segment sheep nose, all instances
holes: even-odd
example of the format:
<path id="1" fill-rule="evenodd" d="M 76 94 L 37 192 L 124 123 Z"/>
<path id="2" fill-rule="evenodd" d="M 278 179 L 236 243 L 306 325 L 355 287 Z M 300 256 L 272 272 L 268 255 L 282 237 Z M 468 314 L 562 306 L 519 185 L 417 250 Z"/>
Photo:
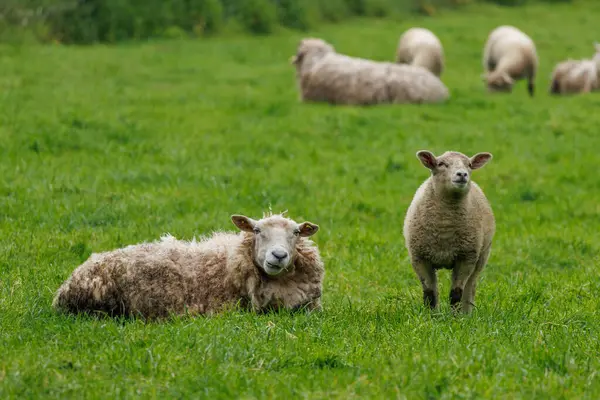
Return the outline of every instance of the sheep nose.
<path id="1" fill-rule="evenodd" d="M 467 178 L 467 174 L 468 175 L 466 171 L 458 171 L 457 170 L 456 175 L 459 177 L 465 179 L 463 178 Z"/>
<path id="2" fill-rule="evenodd" d="M 273 250 L 272 253 L 273 256 L 279 260 L 281 260 L 287 257 L 287 252 L 283 250 Z"/>

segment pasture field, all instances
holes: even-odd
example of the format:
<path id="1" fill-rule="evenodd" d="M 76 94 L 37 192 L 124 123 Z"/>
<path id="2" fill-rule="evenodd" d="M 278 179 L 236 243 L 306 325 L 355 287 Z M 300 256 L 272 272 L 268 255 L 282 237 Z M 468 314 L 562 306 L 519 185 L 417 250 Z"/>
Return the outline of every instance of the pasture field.
<path id="1" fill-rule="evenodd" d="M 306 33 L 285 32 L 273 37 L 225 37 L 206 40 L 178 40 L 89 47 L 45 46 L 0 46 L 0 398 L 220 398 L 597 399 L 600 395 L 600 175 L 600 93 L 564 98 L 548 96 L 549 75 L 560 59 L 591 57 L 598 30 L 599 1 L 579 1 L 571 5 L 535 5 L 511 8 L 475 5 L 441 13 L 433 18 L 410 16 L 400 21 L 358 19 Z M 92 253 L 154 239 L 166 232 L 187 240 L 215 229 L 235 230 L 229 216 L 237 212 L 257 218 L 270 208 L 321 225 L 315 237 L 327 264 L 322 313 L 309 315 L 229 313 L 210 318 L 178 319 L 166 323 L 59 316 L 51 308 L 52 295 L 73 269 Z M 448 307 L 449 272 L 441 271 L 441 309 L 435 314 L 423 308 L 420 284 L 410 266 L 402 235 L 403 217 L 415 191 L 429 173 L 414 156 L 419 149 L 494 153 L 493 161 L 472 175 L 490 199 L 498 222 L 490 261 L 480 280 L 474 314 L 454 317 Z M 299 103 L 292 67 L 287 63 L 302 36 L 319 36 L 333 43 L 339 52 L 379 60 L 393 60 L 398 35 L 413 24 L 433 29 L 445 46 L 448 67 L 442 77 L 453 95 L 448 104 L 419 106 L 338 107 Z M 535 98 L 529 98 L 523 81 L 511 96 L 487 94 L 480 77 L 483 44 L 490 29 L 505 22 L 521 27 L 536 41 L 541 63 Z"/>

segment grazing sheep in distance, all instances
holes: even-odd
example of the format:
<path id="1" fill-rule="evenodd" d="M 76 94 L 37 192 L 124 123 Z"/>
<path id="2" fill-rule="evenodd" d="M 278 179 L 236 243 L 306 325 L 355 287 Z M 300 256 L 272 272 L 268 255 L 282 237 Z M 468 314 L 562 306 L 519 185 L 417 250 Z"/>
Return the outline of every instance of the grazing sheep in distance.
<path id="1" fill-rule="evenodd" d="M 257 221 L 242 215 L 232 215 L 231 220 L 242 232 L 237 233 L 217 232 L 199 241 L 180 241 L 169 235 L 156 242 L 139 244 L 93 255 L 73 272 L 58 290 L 53 302 L 54 309 L 72 313 L 100 311 L 110 315 L 141 316 L 147 318 L 160 318 L 175 314 L 213 314 L 236 304 L 258 312 L 271 309 L 321 309 L 321 296 L 324 268 L 318 249 L 308 237 L 316 233 L 320 227 L 309 222 L 297 223 L 281 214 L 268 215 Z"/>
<path id="2" fill-rule="evenodd" d="M 600 44 L 595 44 L 596 53 L 592 59 L 588 60 L 577 60 L 569 59 L 556 65 L 553 71 L 550 89 L 550 94 L 563 94 L 586 93 L 600 89 Z"/>
<path id="3" fill-rule="evenodd" d="M 421 67 L 384 62 L 379 62 L 338 54 L 331 45 L 321 39 L 307 38 L 300 41 L 296 55 L 289 60 L 296 68 L 296 77 L 302 101 L 327 102 L 331 104 L 366 105 L 385 103 L 437 103 L 446 100 L 449 96 L 448 88 L 432 73 Z"/>
<path id="4" fill-rule="evenodd" d="M 403 231 L 412 267 L 420 280 L 422 285 L 424 303 L 434 309 L 438 306 L 437 270 L 444 268 L 453 270 L 450 295 L 450 304 L 454 310 L 461 303 L 463 312 L 469 313 L 474 303 L 477 280 L 488 259 L 495 230 L 495 219 L 490 205 L 483 192 L 475 182 L 471 180 L 471 172 L 484 166 L 493 156 L 489 153 L 479 153 L 470 158 L 459 152 L 448 151 L 438 157 L 428 151 L 418 151 L 417 156 L 423 165 L 431 171 L 431 175 L 417 190 L 406 214 Z"/>
<path id="5" fill-rule="evenodd" d="M 483 64 L 485 72 L 483 78 L 487 83 L 488 90 L 495 92 L 511 92 L 514 84 L 516 80 L 524 79 L 528 79 L 528 91 L 531 97 L 534 95 L 535 80 L 538 66 L 538 59 L 535 45 L 532 39 L 520 30 L 512 26 L 505 25 L 497 28 L 491 32 L 484 47 Z"/>
<path id="6" fill-rule="evenodd" d="M 444 68 L 444 56 L 443 47 L 440 41 L 436 35 L 428 29 L 418 27 L 414 27 L 409 29 L 400 36 L 396 57 L 396 62 L 400 64 L 406 64 L 420 66 L 427 69 L 437 76 L 441 76 Z"/>

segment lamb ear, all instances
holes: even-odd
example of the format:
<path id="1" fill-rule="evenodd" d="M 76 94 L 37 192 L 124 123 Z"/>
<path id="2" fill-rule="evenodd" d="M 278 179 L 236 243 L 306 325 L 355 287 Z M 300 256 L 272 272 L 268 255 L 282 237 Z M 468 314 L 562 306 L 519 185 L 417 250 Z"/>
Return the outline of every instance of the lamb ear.
<path id="1" fill-rule="evenodd" d="M 431 170 L 435 169 L 437 164 L 437 160 L 435 156 L 432 152 L 425 150 L 421 150 L 416 153 L 417 157 L 425 167 Z"/>
<path id="2" fill-rule="evenodd" d="M 300 233 L 300 236 L 304 237 L 308 237 L 313 235 L 319 230 L 319 226 L 310 222 L 302 222 L 304 223 L 300 224 L 298 228 Z"/>
<path id="3" fill-rule="evenodd" d="M 251 232 L 253 232 L 254 228 L 256 224 L 256 221 L 248 217 L 241 215 L 232 215 L 231 218 L 232 222 L 242 231 Z"/>
<path id="4" fill-rule="evenodd" d="M 509 73 L 503 73 L 502 76 L 503 79 L 506 84 L 512 85 L 514 82 L 514 80 L 507 74 Z"/>
<path id="5" fill-rule="evenodd" d="M 470 161 L 472 170 L 478 169 L 482 167 L 489 161 L 492 159 L 492 154 L 487 152 L 481 152 L 483 153 L 478 153 L 471 157 Z"/>

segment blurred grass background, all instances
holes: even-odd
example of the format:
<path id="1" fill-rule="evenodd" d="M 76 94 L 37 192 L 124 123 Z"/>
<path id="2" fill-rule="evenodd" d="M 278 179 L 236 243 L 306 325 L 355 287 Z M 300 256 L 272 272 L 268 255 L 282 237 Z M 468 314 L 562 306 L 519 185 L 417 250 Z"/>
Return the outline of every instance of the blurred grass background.
<path id="1" fill-rule="evenodd" d="M 0 40 L 9 41 L 34 40 L 67 43 L 119 42 L 125 40 L 165 37 L 208 36 L 228 32 L 248 32 L 261 35 L 274 33 L 283 28 L 304 31 L 314 28 L 324 22 L 338 22 L 358 16 L 401 19 L 412 13 L 435 15 L 439 10 L 458 7 L 477 2 L 485 2 L 508 6 L 519 6 L 534 2 L 553 3 L 568 3 L 572 0 L 168 0 L 1 0 L 0 5 Z"/>

